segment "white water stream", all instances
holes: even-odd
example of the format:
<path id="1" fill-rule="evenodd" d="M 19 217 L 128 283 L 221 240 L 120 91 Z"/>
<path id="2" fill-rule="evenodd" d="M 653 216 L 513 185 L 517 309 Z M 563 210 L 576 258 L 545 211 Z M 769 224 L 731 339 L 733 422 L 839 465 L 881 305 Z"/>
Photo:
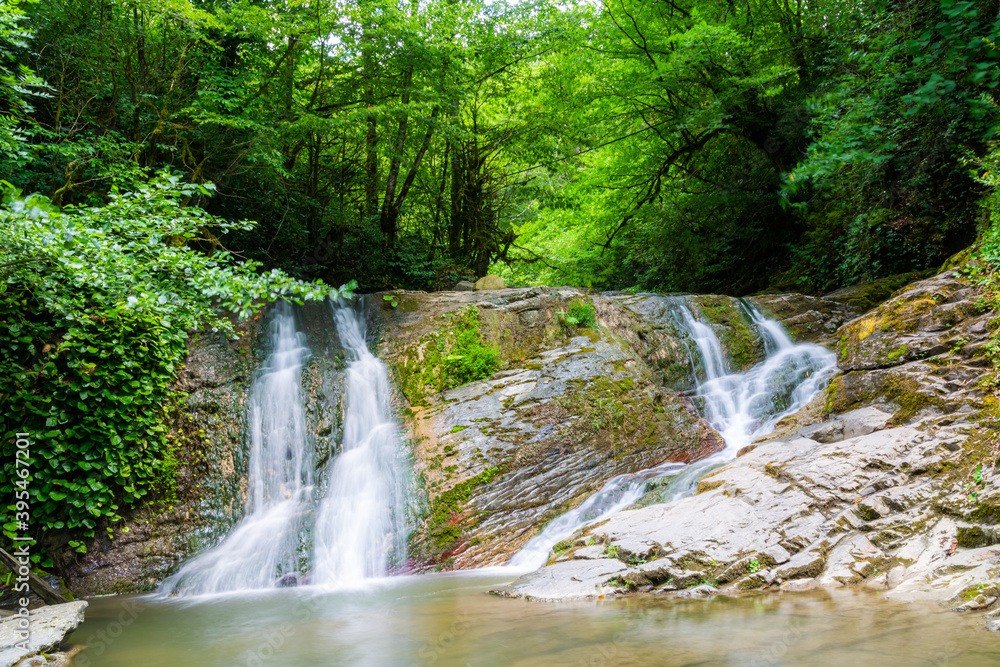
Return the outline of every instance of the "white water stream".
<path id="1" fill-rule="evenodd" d="M 672 500 L 690 494 L 700 478 L 710 470 L 733 459 L 741 448 L 771 431 L 780 419 L 799 410 L 819 392 L 836 369 L 835 354 L 817 345 L 791 342 L 778 322 L 768 320 L 753 308 L 747 306 L 747 312 L 763 341 L 767 358 L 744 373 L 732 373 L 719 339 L 712 327 L 697 318 L 682 297 L 672 299 L 670 314 L 675 324 L 687 334 L 704 371 L 697 381 L 695 401 L 701 406 L 702 414 L 724 438 L 726 448 L 709 457 L 691 465 L 669 462 L 653 468 L 613 478 L 579 506 L 555 519 L 538 535 L 533 538 L 509 561 L 508 567 L 532 571 L 544 565 L 553 546 L 585 526 L 608 517 L 635 503 L 646 494 L 649 482 L 666 477 L 673 477 L 661 499 Z M 698 368 L 692 358 L 692 368 Z"/>
<path id="2" fill-rule="evenodd" d="M 356 584 L 361 579 L 385 576 L 392 566 L 402 564 L 405 558 L 407 484 L 409 479 L 407 459 L 401 448 L 401 440 L 392 410 L 390 386 L 385 366 L 367 347 L 364 317 L 348 304 L 335 308 L 334 318 L 342 344 L 352 357 L 347 370 L 347 406 L 344 423 L 342 452 L 334 461 L 314 532 L 315 550 L 311 583 L 340 586 Z"/>
<path id="3" fill-rule="evenodd" d="M 301 394 L 301 370 L 310 355 L 302 334 L 297 331 L 292 306 L 280 302 L 275 308 L 269 331 L 271 351 L 253 385 L 249 397 L 248 420 L 250 451 L 246 508 L 244 517 L 219 545 L 197 556 L 161 584 L 159 592 L 165 595 L 198 595 L 274 587 L 285 576 L 298 572 L 300 539 L 312 485 L 313 459 L 307 437 L 304 404 Z"/>
<path id="4" fill-rule="evenodd" d="M 215 547 L 190 560 L 160 586 L 160 595 L 205 595 L 262 589 L 304 583 L 341 587 L 356 585 L 361 580 L 387 575 L 392 567 L 405 562 L 406 504 L 409 469 L 392 411 L 389 382 L 384 365 L 366 349 L 364 317 L 349 304 L 334 305 L 332 314 L 342 345 L 350 357 L 346 375 L 346 404 L 341 452 L 330 464 L 325 496 L 318 504 L 314 496 L 314 444 L 308 436 L 302 382 L 302 369 L 311 354 L 297 328 L 291 306 L 280 302 L 275 308 L 268 334 L 272 350 L 251 388 L 248 412 L 249 441 L 248 496 L 243 520 Z M 300 574 L 312 565 L 307 578 Z M 313 545 L 309 555 L 310 533 Z"/>

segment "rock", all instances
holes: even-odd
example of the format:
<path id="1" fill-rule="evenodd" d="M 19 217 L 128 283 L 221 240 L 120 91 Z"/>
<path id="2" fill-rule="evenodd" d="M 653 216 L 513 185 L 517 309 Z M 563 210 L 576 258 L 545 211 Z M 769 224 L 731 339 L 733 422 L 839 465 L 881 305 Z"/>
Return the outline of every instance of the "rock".
<path id="1" fill-rule="evenodd" d="M 823 574 L 818 578 L 817 583 L 823 586 L 832 586 L 858 583 L 874 572 L 874 563 L 885 559 L 885 554 L 877 548 L 863 535 L 856 535 L 841 540 L 831 552 L 827 560 L 827 566 Z"/>
<path id="2" fill-rule="evenodd" d="M 460 281 L 453 286 L 453 291 L 464 291 L 462 292 L 474 291 L 475 285 L 472 281 Z"/>
<path id="3" fill-rule="evenodd" d="M 779 587 L 780 591 L 791 592 L 804 591 L 813 589 L 817 587 L 816 579 L 811 578 L 807 578 L 805 579 L 797 579 L 781 583 Z"/>
<path id="4" fill-rule="evenodd" d="M 474 291 L 497 290 L 506 289 L 506 285 L 502 278 L 494 275 L 487 275 L 476 281 L 473 287 Z"/>
<path id="5" fill-rule="evenodd" d="M 850 411 L 839 415 L 838 419 L 843 425 L 843 437 L 847 439 L 866 435 L 885 428 L 893 418 L 891 414 L 873 407 L 869 407 Z"/>
<path id="6" fill-rule="evenodd" d="M 835 332 L 840 326 L 856 317 L 866 310 L 854 304 L 827 297 L 818 297 L 792 293 L 786 294 L 763 294 L 750 297 L 746 299 L 767 315 L 780 321 L 794 340 L 824 344 L 831 343 L 836 340 Z"/>
<path id="7" fill-rule="evenodd" d="M 824 295 L 824 299 L 835 301 L 848 305 L 862 312 L 868 311 L 888 299 L 897 291 L 909 284 L 920 279 L 924 275 L 919 272 L 909 272 L 886 277 L 872 282 L 840 288 Z"/>
<path id="8" fill-rule="evenodd" d="M 69 635 L 83 621 L 84 611 L 89 604 L 84 601 L 75 601 L 68 603 L 41 607 L 30 612 L 29 617 L 30 636 L 23 647 L 16 646 L 23 641 L 20 624 L 24 621 L 19 617 L 8 617 L 0 620 L 0 665 L 14 665 L 33 656 L 52 653 L 57 651 Z M 41 664 L 49 664 L 43 657 Z M 26 661 L 19 664 L 31 664 Z"/>
<path id="9" fill-rule="evenodd" d="M 642 580 L 653 566 L 669 571 L 671 564 L 697 565 L 699 577 L 720 582 L 722 592 L 745 590 L 798 579 L 811 579 L 811 585 L 834 586 L 861 583 L 883 570 L 892 559 L 930 559 L 919 552 L 907 556 L 905 539 L 893 531 L 906 531 L 943 496 L 929 492 L 925 478 L 912 474 L 916 462 L 941 450 L 941 441 L 911 427 L 895 427 L 825 444 L 802 437 L 763 443 L 701 481 L 712 488 L 698 495 L 619 513 L 597 527 L 584 531 L 622 554 L 657 554 L 660 560 L 621 572 L 618 578 Z M 869 412 L 849 417 L 852 427 L 863 431 L 884 421 L 886 415 Z M 525 595 L 533 595 L 530 582 L 521 582 L 518 589 Z M 953 520 L 939 529 L 955 533 Z"/>
<path id="10" fill-rule="evenodd" d="M 991 317 L 987 314 L 978 315 L 972 299 L 974 290 L 968 280 L 956 272 L 950 271 L 933 278 L 909 285 L 895 296 L 844 327 L 838 347 L 838 364 L 842 369 L 851 371 L 887 368 L 948 353 L 957 354 L 968 345 L 983 337 L 981 325 Z"/>
<path id="11" fill-rule="evenodd" d="M 613 476 L 645 469 L 669 461 L 693 461 L 720 449 L 724 442 L 680 397 L 662 390 L 653 371 L 632 347 L 607 329 L 566 331 L 555 315 L 572 301 L 590 298 L 578 290 L 533 288 L 485 292 L 406 293 L 400 296 L 400 308 L 378 313 L 386 318 L 382 356 L 395 371 L 408 412 L 405 424 L 414 444 L 414 467 L 429 507 L 428 516 L 416 532 L 411 545 L 417 567 L 466 568 L 503 563 L 550 520 L 580 503 Z M 497 347 L 507 367 L 487 379 L 439 392 L 445 370 L 437 348 L 437 337 L 456 309 L 478 307 L 484 338 Z M 601 321 L 626 321 L 634 315 L 614 302 L 599 300 Z"/>
<path id="12" fill-rule="evenodd" d="M 702 372 L 699 360 L 690 354 L 688 335 L 676 325 L 684 307 L 697 318 L 710 324 L 715 331 L 734 371 L 746 370 L 764 358 L 765 352 L 762 339 L 743 305 L 738 299 L 717 295 L 674 296 L 670 295 L 609 293 L 594 300 L 601 319 L 617 335 L 629 342 L 657 374 L 660 383 L 676 392 L 694 389 L 694 377 Z"/>
<path id="13" fill-rule="evenodd" d="M 675 593 L 674 596 L 683 599 L 695 599 L 702 598 L 702 599 L 714 597 L 718 594 L 718 589 L 710 585 L 704 584 Z"/>
<path id="14" fill-rule="evenodd" d="M 948 272 L 905 286 L 871 312 L 847 322 L 838 330 L 837 356 L 845 373 L 834 379 L 827 391 L 794 415 L 781 419 L 773 433 L 740 450 L 737 458 L 699 480 L 697 495 L 625 511 L 571 538 L 595 540 L 627 564 L 615 579 L 634 582 L 640 592 L 651 586 L 675 589 L 703 582 L 718 582 L 721 594 L 778 586 L 783 590 L 859 585 L 885 591 L 892 600 L 937 600 L 965 613 L 996 609 L 988 622 L 1000 628 L 1000 568 L 1000 476 L 991 476 L 996 453 L 992 425 L 1000 415 L 1000 404 L 978 384 L 991 362 L 988 344 L 994 315 L 982 312 L 973 288 L 963 276 Z M 758 307 L 784 311 L 785 325 L 802 316 L 824 331 L 831 319 L 824 320 L 810 300 L 767 295 L 756 298 Z M 614 296 L 615 300 L 649 322 L 666 297 Z M 656 560 L 645 565 L 629 566 L 631 554 L 653 554 Z M 532 581 L 514 582 L 522 595 L 532 595 Z M 853 308 L 846 292 L 827 301 L 845 300 Z M 833 309 L 830 319 L 848 311 Z M 813 339 L 829 343 L 820 333 Z"/>
<path id="15" fill-rule="evenodd" d="M 872 407 L 868 407 L 850 411 L 840 415 L 836 419 L 805 427 L 796 432 L 798 436 L 811 439 L 821 443 L 837 442 L 846 439 L 870 434 L 875 431 L 883 429 L 891 420 L 893 415 L 882 410 Z"/>
<path id="16" fill-rule="evenodd" d="M 522 597 L 533 600 L 567 600 L 599 597 L 613 592 L 614 586 L 607 583 L 628 568 L 623 563 L 614 559 L 601 558 L 596 560 L 575 560 L 555 564 L 524 576 L 504 588 L 496 589 L 490 592 L 508 597 Z"/>

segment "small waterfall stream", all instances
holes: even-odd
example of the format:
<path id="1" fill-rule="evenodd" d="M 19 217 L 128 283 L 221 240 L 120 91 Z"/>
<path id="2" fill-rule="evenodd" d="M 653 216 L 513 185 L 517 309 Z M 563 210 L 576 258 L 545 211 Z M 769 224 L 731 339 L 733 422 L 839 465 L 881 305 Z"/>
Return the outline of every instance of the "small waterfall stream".
<path id="1" fill-rule="evenodd" d="M 406 506 L 409 467 L 392 413 L 390 388 L 385 366 L 366 348 L 364 316 L 346 302 L 333 306 L 333 318 L 340 340 L 351 358 L 346 373 L 346 405 L 341 453 L 330 462 L 326 496 L 317 504 L 314 495 L 314 442 L 308 437 L 301 369 L 311 356 L 303 334 L 297 330 L 293 309 L 286 303 L 278 303 L 273 312 L 269 332 L 271 350 L 252 386 L 248 409 L 249 454 L 248 493 L 244 517 L 218 545 L 187 562 L 160 586 L 160 595 L 204 595 L 271 588 L 304 582 L 341 587 L 388 574 L 390 568 L 405 562 Z M 311 566 L 307 578 L 299 575 Z M 310 536 L 314 546 L 309 554 Z"/>
<path id="2" fill-rule="evenodd" d="M 646 495 L 650 481 L 671 477 L 670 483 L 661 493 L 661 500 L 671 500 L 691 494 L 699 479 L 712 469 L 733 459 L 741 448 L 772 431 L 777 421 L 803 407 L 821 390 L 836 368 L 836 355 L 819 346 L 805 343 L 795 344 L 787 336 L 779 323 L 767 319 L 751 306 L 743 305 L 762 339 L 767 357 L 746 372 L 735 373 L 731 371 L 720 341 L 714 330 L 695 316 L 683 297 L 672 297 L 669 304 L 668 314 L 677 327 L 687 335 L 704 371 L 699 375 L 693 358 L 692 369 L 696 376 L 695 400 L 701 407 L 702 414 L 724 438 L 725 449 L 691 465 L 668 462 L 652 468 L 614 477 L 579 506 L 554 520 L 538 535 L 531 539 L 507 564 L 512 568 L 534 570 L 544 565 L 553 546 L 587 525 L 610 516 L 632 505 Z"/>
<path id="3" fill-rule="evenodd" d="M 367 348 L 364 318 L 348 304 L 335 308 L 334 316 L 340 339 L 352 358 L 347 369 L 347 406 L 344 423 L 342 453 L 334 460 L 326 493 L 315 528 L 315 551 L 312 583 L 328 585 L 349 585 L 362 579 L 385 576 L 391 567 L 405 562 L 406 512 L 407 460 L 401 448 L 401 439 L 392 411 L 390 386 L 385 365 Z"/>
<path id="4" fill-rule="evenodd" d="M 161 584 L 160 594 L 208 594 L 273 587 L 281 577 L 298 571 L 301 534 L 312 485 L 313 456 L 308 442 L 304 405 L 301 393 L 301 369 L 311 355 L 303 335 L 297 331 L 292 306 L 283 302 L 276 305 L 269 331 L 271 351 L 255 380 L 249 396 L 248 421 L 250 448 L 246 509 L 244 517 L 219 545 L 197 556 Z"/>

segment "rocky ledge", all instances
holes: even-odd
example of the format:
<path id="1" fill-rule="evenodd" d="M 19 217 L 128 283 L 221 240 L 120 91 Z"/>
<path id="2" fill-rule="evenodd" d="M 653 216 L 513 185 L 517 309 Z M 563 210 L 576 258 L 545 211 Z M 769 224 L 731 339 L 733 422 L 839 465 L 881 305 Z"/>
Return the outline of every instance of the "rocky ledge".
<path id="1" fill-rule="evenodd" d="M 703 477 L 694 496 L 622 512 L 558 545 L 547 566 L 495 592 L 502 595 L 551 600 L 643 593 L 678 596 L 729 594 L 776 587 L 783 590 L 860 585 L 886 591 L 891 598 L 937 600 L 961 611 L 985 611 L 992 629 L 1000 627 L 1000 486 L 992 471 L 997 460 L 997 400 L 983 380 L 990 364 L 992 312 L 984 312 L 975 291 L 959 272 L 952 271 L 909 285 L 870 312 L 838 328 L 838 364 L 844 372 L 811 404 L 781 423 L 772 435 L 743 449 L 735 460 Z"/>
<path id="2" fill-rule="evenodd" d="M 83 622 L 84 612 L 89 603 L 83 601 L 75 601 L 67 603 L 41 607 L 30 611 L 27 620 L 29 635 L 26 639 L 23 635 L 24 619 L 16 614 L 0 617 L 0 667 L 21 667 L 68 666 L 75 651 L 70 647 L 65 646 L 66 638 Z"/>
<path id="3" fill-rule="evenodd" d="M 466 568 L 503 563 L 554 517 L 575 507 L 612 477 L 671 461 L 692 462 L 719 450 L 724 443 L 682 394 L 693 386 L 692 354 L 675 322 L 678 308 L 688 308 L 716 329 L 736 371 L 750 367 L 764 356 L 764 344 L 752 323 L 749 308 L 732 297 L 595 294 L 564 288 L 534 288 L 465 292 L 422 293 L 397 291 L 379 300 L 373 316 L 381 333 L 381 355 L 395 372 L 405 424 L 409 433 L 425 516 L 411 544 L 415 567 Z M 449 327 L 471 307 L 483 339 L 500 353 L 501 369 L 486 379 L 454 388 L 448 383 Z M 593 308 L 597 320 L 588 328 L 566 323 L 565 314 L 580 304 Z M 798 316 L 823 304 L 809 300 L 794 312 Z M 827 313 L 844 311 L 841 303 L 825 302 Z"/>

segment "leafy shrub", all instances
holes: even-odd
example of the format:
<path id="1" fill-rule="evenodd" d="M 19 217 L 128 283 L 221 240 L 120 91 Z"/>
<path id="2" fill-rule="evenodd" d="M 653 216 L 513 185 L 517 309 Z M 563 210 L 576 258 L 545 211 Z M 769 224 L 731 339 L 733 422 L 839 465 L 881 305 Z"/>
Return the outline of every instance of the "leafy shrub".
<path id="1" fill-rule="evenodd" d="M 485 342 L 480 331 L 479 309 L 474 306 L 469 306 L 454 315 L 451 336 L 451 347 L 445 358 L 448 381 L 449 386 L 454 387 L 489 377 L 500 367 L 500 351 Z"/>
<path id="2" fill-rule="evenodd" d="M 197 188 L 164 174 L 132 194 L 113 193 L 107 206 L 63 212 L 39 195 L 24 196 L 5 183 L 0 211 L 0 375 L 7 381 L 0 391 L 0 420 L 4 449 L 0 467 L 0 497 L 13 498 L 16 479 L 12 450 L 16 432 L 29 432 L 31 529 L 36 537 L 48 530 L 67 529 L 91 538 L 99 520 L 116 521 L 122 508 L 135 504 L 157 487 L 169 488 L 175 468 L 163 421 L 177 365 L 185 358 L 187 331 L 205 326 L 224 334 L 233 331 L 226 310 L 247 318 L 270 300 L 284 296 L 296 301 L 324 298 L 335 291 L 323 285 L 298 282 L 276 271 L 260 275 L 253 263 L 234 264 L 217 239 L 231 227 L 250 228 L 250 223 L 229 223 L 177 202 Z M 10 506 L 0 517 L 7 538 L 17 533 Z M 206 255 L 187 246 L 193 242 L 207 243 L 216 248 Z"/>
<path id="3" fill-rule="evenodd" d="M 556 311 L 562 324 L 567 328 L 574 328 L 578 327 L 589 328 L 596 328 L 597 320 L 596 310 L 593 305 L 580 299 L 575 299 L 569 303 L 568 311 Z"/>

